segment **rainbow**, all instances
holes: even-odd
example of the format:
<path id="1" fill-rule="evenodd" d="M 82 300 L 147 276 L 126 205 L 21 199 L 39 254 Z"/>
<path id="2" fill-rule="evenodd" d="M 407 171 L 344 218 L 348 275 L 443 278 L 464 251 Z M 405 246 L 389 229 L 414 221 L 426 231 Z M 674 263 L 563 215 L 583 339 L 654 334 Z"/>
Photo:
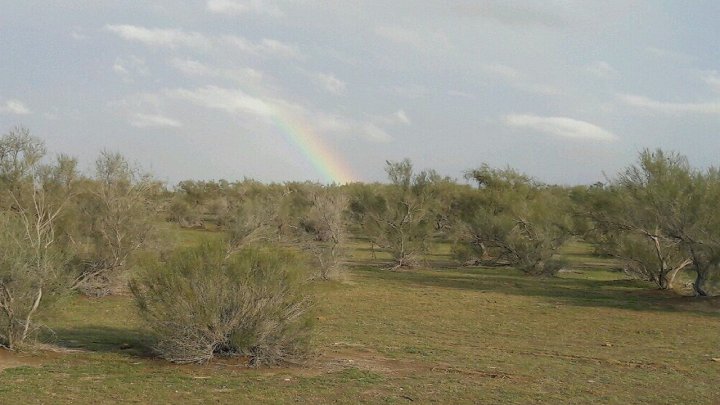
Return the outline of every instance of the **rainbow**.
<path id="1" fill-rule="evenodd" d="M 297 147 L 303 155 L 322 176 L 327 183 L 346 184 L 357 180 L 358 178 L 348 164 L 340 159 L 323 141 L 307 122 L 303 120 L 281 112 L 277 107 L 272 109 L 271 119 L 272 123 L 280 129 L 289 141 Z"/>

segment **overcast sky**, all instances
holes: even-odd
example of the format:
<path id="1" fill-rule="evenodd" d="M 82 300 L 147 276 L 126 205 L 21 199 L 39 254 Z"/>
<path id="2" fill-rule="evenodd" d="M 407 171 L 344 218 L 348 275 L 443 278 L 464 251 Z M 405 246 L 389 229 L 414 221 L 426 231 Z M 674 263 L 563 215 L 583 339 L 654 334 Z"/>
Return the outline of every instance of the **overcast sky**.
<path id="1" fill-rule="evenodd" d="M 77 156 L 88 169 L 100 150 L 119 151 L 163 180 L 256 178 L 263 181 L 352 179 L 366 181 L 384 180 L 384 161 L 409 157 L 418 169 L 431 168 L 455 178 L 483 163 L 513 167 L 546 182 L 570 184 L 595 182 L 633 162 L 639 150 L 658 147 L 683 153 L 698 167 L 720 162 L 720 1 L 584 1 L 562 0 L 526 1 L 498 0 L 454 1 L 415 0 L 403 1 L 238 0 L 178 1 L 69 1 L 0 0 L 0 134 L 19 124 L 45 140 L 50 150 Z"/>

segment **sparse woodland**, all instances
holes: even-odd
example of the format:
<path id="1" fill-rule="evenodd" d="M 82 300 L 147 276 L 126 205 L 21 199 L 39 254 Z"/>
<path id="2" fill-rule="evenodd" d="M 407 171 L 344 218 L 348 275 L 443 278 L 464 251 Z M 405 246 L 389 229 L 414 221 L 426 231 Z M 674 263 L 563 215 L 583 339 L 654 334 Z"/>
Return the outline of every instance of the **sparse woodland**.
<path id="1" fill-rule="evenodd" d="M 398 275 L 434 265 L 429 258 L 440 245 L 449 246 L 452 265 L 519 269 L 531 279 L 552 277 L 573 267 L 558 253 L 570 240 L 591 244 L 598 257 L 613 258 L 618 273 L 649 282 L 646 286 L 698 297 L 717 294 L 720 269 L 720 175 L 718 168 L 696 169 L 682 156 L 658 150 L 643 150 L 637 162 L 602 184 L 570 187 L 544 184 L 511 168 L 497 169 L 482 164 L 467 171 L 464 183 L 440 175 L 431 170 L 417 171 L 411 161 L 387 162 L 388 183 L 332 185 L 309 183 L 264 184 L 254 181 L 184 181 L 176 185 L 162 184 L 117 153 L 100 152 L 93 172 L 81 173 L 74 158 L 49 154 L 42 141 L 22 128 L 12 129 L 0 138 L 0 346 L 17 351 L 37 342 L 42 324 L 36 320 L 42 312 L 63 306 L 70 295 L 102 297 L 119 294 L 133 295 L 139 315 L 154 334 L 154 353 L 173 362 L 206 362 L 217 356 L 241 356 L 254 365 L 299 362 L 311 353 L 313 297 L 309 284 L 343 279 L 356 260 L 354 252 L 365 248 L 375 268 Z M 215 241 L 187 247 L 171 239 L 163 229 L 196 229 L 219 235 Z"/>

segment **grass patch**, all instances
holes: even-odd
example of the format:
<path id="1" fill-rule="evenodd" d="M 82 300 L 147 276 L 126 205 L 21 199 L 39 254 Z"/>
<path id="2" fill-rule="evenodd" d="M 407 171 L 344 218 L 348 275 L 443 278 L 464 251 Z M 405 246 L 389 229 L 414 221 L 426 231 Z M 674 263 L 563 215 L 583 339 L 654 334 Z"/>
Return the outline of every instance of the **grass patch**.
<path id="1" fill-rule="evenodd" d="M 315 355 L 306 367 L 246 368 L 230 361 L 217 360 L 205 365 L 173 365 L 150 356 L 151 338 L 141 325 L 129 296 L 98 299 L 74 298 L 65 309 L 45 318 L 55 344 L 70 351 L 51 355 L 41 352 L 30 357 L 43 361 L 0 371 L 0 403 L 232 402 L 383 403 L 631 403 L 720 403 L 720 364 L 711 359 L 720 357 L 720 302 L 716 299 L 695 299 L 655 290 L 648 284 L 626 279 L 606 266 L 570 267 L 578 272 L 551 278 L 531 278 L 511 269 L 444 267 L 392 272 L 370 264 L 367 246 L 358 241 L 347 282 L 320 282 L 311 284 L 318 298 L 316 313 L 318 330 L 314 340 Z M 582 264 L 585 257 L 603 262 L 579 245 L 566 253 Z"/>

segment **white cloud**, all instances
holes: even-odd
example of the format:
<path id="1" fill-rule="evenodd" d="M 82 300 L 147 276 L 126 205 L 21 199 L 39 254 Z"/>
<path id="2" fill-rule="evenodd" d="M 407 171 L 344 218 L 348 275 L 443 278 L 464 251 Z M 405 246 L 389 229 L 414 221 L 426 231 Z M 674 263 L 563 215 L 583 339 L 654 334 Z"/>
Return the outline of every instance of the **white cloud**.
<path id="1" fill-rule="evenodd" d="M 585 67 L 585 71 L 594 76 L 604 79 L 608 79 L 614 77 L 618 75 L 618 71 L 614 68 L 607 62 L 603 61 L 595 61 Z"/>
<path id="2" fill-rule="evenodd" d="M 554 86 L 546 84 L 536 83 L 517 83 L 513 86 L 520 90 L 532 93 L 547 95 L 551 96 L 555 96 L 563 94 L 561 90 Z"/>
<path id="3" fill-rule="evenodd" d="M 616 135 L 596 125 L 583 121 L 565 117 L 547 117 L 525 114 L 511 114 L 504 117 L 504 122 L 507 126 L 515 128 L 528 129 L 547 134 L 567 138 L 592 140 L 608 142 L 618 140 Z"/>
<path id="4" fill-rule="evenodd" d="M 148 28 L 130 25 L 106 25 L 105 29 L 128 41 L 138 42 L 150 47 L 176 49 L 181 48 L 188 48 L 205 51 L 214 50 L 228 52 L 228 46 L 240 51 L 260 56 L 271 56 L 285 58 L 298 58 L 302 55 L 296 47 L 273 39 L 263 39 L 255 43 L 245 38 L 233 35 L 211 36 L 196 32 L 177 29 L 170 29 Z"/>
<path id="5" fill-rule="evenodd" d="M 688 63 L 693 61 L 696 57 L 680 52 L 674 51 L 656 47 L 648 47 L 644 49 L 648 53 L 658 58 L 669 60 L 674 62 L 683 63 Z"/>
<path id="6" fill-rule="evenodd" d="M 244 113 L 266 118 L 272 116 L 274 112 L 272 105 L 265 101 L 259 98 L 253 97 L 238 89 L 230 89 L 213 86 L 206 86 L 195 90 L 181 89 L 167 90 L 163 93 L 168 97 L 187 101 L 206 108 L 224 111 L 231 114 Z"/>
<path id="7" fill-rule="evenodd" d="M 568 25 L 567 17 L 563 15 L 564 10 L 561 6 L 563 2 L 538 2 L 534 4 L 531 2 L 521 2 L 505 0 L 486 0 L 455 4 L 452 7 L 456 13 L 466 17 L 481 17 L 496 21 L 500 23 L 515 26 L 542 26 L 548 28 L 559 28 Z"/>
<path id="8" fill-rule="evenodd" d="M 150 73 L 144 60 L 141 58 L 134 56 L 125 58 L 117 57 L 114 63 L 112 69 L 126 81 L 132 81 L 132 76 L 146 76 Z"/>
<path id="9" fill-rule="evenodd" d="M 403 111 L 402 109 L 397 111 L 394 115 L 400 123 L 407 125 L 411 124 L 411 122 L 404 110 Z"/>
<path id="10" fill-rule="evenodd" d="M 259 54 L 266 54 L 289 58 L 297 58 L 301 57 L 299 50 L 294 46 L 272 39 L 262 39 L 259 44 L 255 44 L 253 50 Z"/>
<path id="11" fill-rule="evenodd" d="M 10 99 L 1 104 L 0 105 L 0 114 L 5 114 L 26 115 L 31 113 L 31 112 L 24 103 L 16 99 Z"/>
<path id="12" fill-rule="evenodd" d="M 212 40 L 201 33 L 195 32 L 188 32 L 177 29 L 170 29 L 148 28 L 130 25 L 106 25 L 105 29 L 119 36 L 125 40 L 139 42 L 151 47 L 163 47 L 172 48 L 185 47 L 201 49 L 206 49 L 210 48 L 212 44 Z"/>
<path id="13" fill-rule="evenodd" d="M 361 128 L 362 134 L 369 140 L 381 143 L 386 143 L 392 141 L 393 138 L 384 130 L 378 126 L 372 123 L 365 123 Z"/>
<path id="14" fill-rule="evenodd" d="M 87 39 L 87 35 L 85 35 L 82 28 L 80 27 L 74 27 L 70 33 L 70 35 L 74 40 L 81 41 Z"/>
<path id="15" fill-rule="evenodd" d="M 200 76 L 227 79 L 241 84 L 254 83 L 260 82 L 264 77 L 263 73 L 255 69 L 249 68 L 231 68 L 231 69 L 212 67 L 195 60 L 176 58 L 170 61 L 170 65 L 182 73 L 188 76 Z"/>
<path id="16" fill-rule="evenodd" d="M 271 4 L 265 1 L 255 0 L 247 1 L 219 0 L 209 0 L 207 3 L 207 10 L 213 13 L 231 16 L 246 14 L 250 13 L 278 17 L 283 15 L 283 13 L 277 5 Z"/>
<path id="17" fill-rule="evenodd" d="M 157 127 L 166 127 L 175 128 L 183 126 L 179 121 L 173 119 L 162 115 L 135 113 L 130 118 L 130 125 L 140 128 Z"/>
<path id="18" fill-rule="evenodd" d="M 377 126 L 411 125 L 411 121 L 407 114 L 403 109 L 399 109 L 399 110 L 391 114 L 385 115 L 379 115 L 371 116 L 368 121 L 373 124 Z"/>
<path id="19" fill-rule="evenodd" d="M 251 96 L 239 89 L 232 89 L 213 86 L 207 86 L 195 89 L 189 89 L 179 88 L 162 91 L 162 97 L 188 102 L 205 108 L 222 111 L 231 114 L 244 114 L 267 120 L 276 119 L 301 122 L 312 130 L 320 134 L 356 135 L 373 142 L 387 142 L 393 139 L 383 128 L 373 122 L 358 121 L 353 119 L 323 112 L 319 110 L 310 109 L 280 98 L 263 98 Z M 400 120 L 396 116 L 395 120 Z"/>
<path id="20" fill-rule="evenodd" d="M 540 83 L 536 83 L 526 77 L 522 72 L 515 68 L 502 64 L 485 64 L 480 66 L 480 70 L 486 74 L 507 83 L 512 87 L 520 91 L 553 96 L 562 94 L 561 90 L 551 85 Z"/>
<path id="21" fill-rule="evenodd" d="M 351 118 L 327 113 L 323 111 L 308 108 L 280 99 L 275 99 L 268 101 L 274 105 L 274 110 L 278 112 L 282 119 L 289 117 L 293 117 L 298 118 L 313 130 L 322 134 L 333 134 L 343 136 L 358 136 L 368 141 L 384 143 L 389 142 L 393 139 L 380 125 L 373 120 L 365 121 L 356 120 Z"/>
<path id="22" fill-rule="evenodd" d="M 450 41 L 445 34 L 438 32 L 418 31 L 397 26 L 381 26 L 375 28 L 375 34 L 397 44 L 402 45 L 409 46 L 417 50 L 424 51 L 439 47 L 446 48 L 450 45 Z"/>
<path id="23" fill-rule="evenodd" d="M 455 90 L 449 90 L 447 93 L 449 96 L 458 97 L 469 99 L 476 99 L 477 97 L 476 95 L 467 92 Z"/>
<path id="24" fill-rule="evenodd" d="M 720 75 L 717 71 L 709 71 L 703 72 L 702 79 L 705 83 L 709 85 L 712 89 L 716 91 L 720 91 Z"/>
<path id="25" fill-rule="evenodd" d="M 424 98 L 430 96 L 431 92 L 429 88 L 423 85 L 413 84 L 402 86 L 401 85 L 391 86 L 386 87 L 382 90 L 393 95 L 405 98 L 413 99 Z"/>
<path id="26" fill-rule="evenodd" d="M 519 80 L 523 75 L 516 69 L 512 67 L 506 65 L 500 64 L 485 64 L 480 66 L 480 69 L 484 72 L 491 75 L 498 76 L 506 80 L 510 81 Z"/>
<path id="27" fill-rule="evenodd" d="M 697 114 L 720 115 L 720 102 L 681 103 L 657 101 L 643 96 L 625 94 L 619 95 L 619 99 L 624 103 L 631 106 L 652 111 L 670 114 Z"/>
<path id="28" fill-rule="evenodd" d="M 346 83 L 333 75 L 329 74 L 318 73 L 313 76 L 314 81 L 321 87 L 325 90 L 331 93 L 336 94 L 341 94 L 345 91 L 346 87 Z"/>

